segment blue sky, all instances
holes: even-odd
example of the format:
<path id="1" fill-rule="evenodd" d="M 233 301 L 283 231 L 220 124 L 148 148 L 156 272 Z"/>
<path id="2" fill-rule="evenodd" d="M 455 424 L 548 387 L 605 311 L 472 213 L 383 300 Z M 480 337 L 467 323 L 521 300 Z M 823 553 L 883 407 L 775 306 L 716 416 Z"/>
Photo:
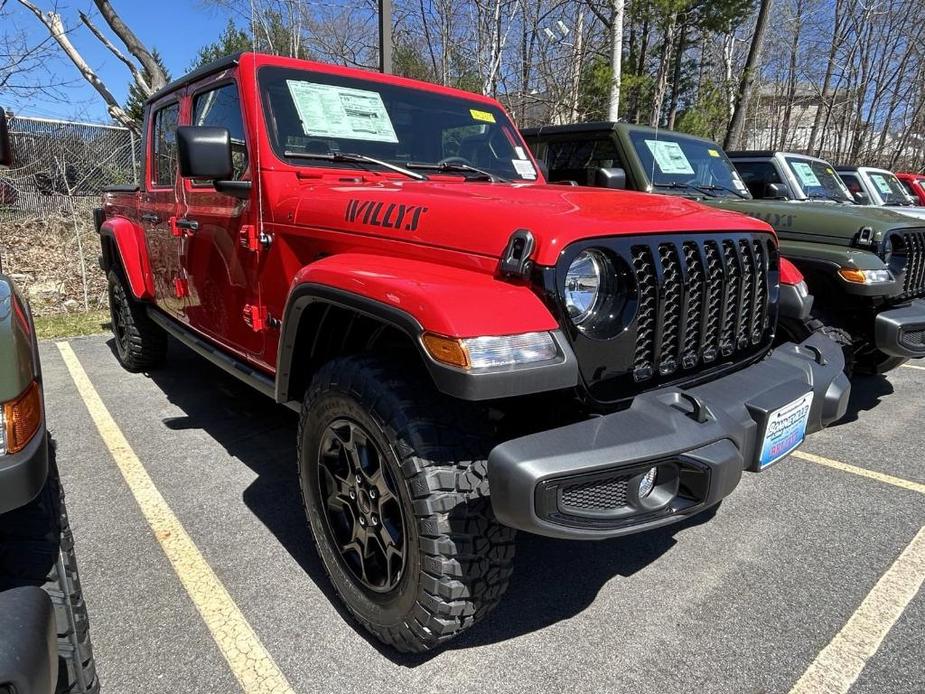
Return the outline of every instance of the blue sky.
<path id="1" fill-rule="evenodd" d="M 157 47 L 174 78 L 184 73 L 201 46 L 217 38 L 227 22 L 228 15 L 216 9 L 204 7 L 200 2 L 179 0 L 112 0 L 114 8 L 150 50 Z M 103 100 L 63 55 L 49 67 L 57 79 L 73 81 L 64 91 L 66 100 L 56 102 L 42 97 L 25 103 L 11 103 L 9 97 L 1 95 L 3 106 L 21 114 L 99 122 L 108 122 L 109 118 Z M 70 34 L 71 40 L 121 103 L 126 96 L 131 77 L 126 66 L 113 56 L 79 21 L 78 9 L 90 13 L 95 23 L 123 52 L 127 53 L 100 16 L 90 0 L 72 0 L 58 4 L 69 27 L 80 26 Z M 11 1 L 7 7 L 13 10 L 12 20 L 40 41 L 47 36 L 47 31 L 37 18 Z M 36 5 L 46 10 L 52 6 L 52 0 L 35 0 Z"/>

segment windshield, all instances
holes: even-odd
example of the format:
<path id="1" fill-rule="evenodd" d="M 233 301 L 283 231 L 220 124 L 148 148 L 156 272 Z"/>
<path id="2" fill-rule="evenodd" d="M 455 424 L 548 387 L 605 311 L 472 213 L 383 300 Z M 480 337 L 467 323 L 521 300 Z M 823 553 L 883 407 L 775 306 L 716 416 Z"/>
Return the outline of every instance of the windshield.
<path id="1" fill-rule="evenodd" d="M 785 160 L 802 188 L 806 197 L 813 199 L 827 199 L 842 202 L 853 202 L 853 198 L 839 176 L 830 165 L 823 161 L 785 156 Z"/>
<path id="2" fill-rule="evenodd" d="M 329 156 L 337 153 L 361 155 L 406 167 L 416 165 L 464 164 L 504 179 L 515 181 L 535 181 L 537 173 L 516 130 L 502 110 L 484 102 L 429 92 L 415 88 L 305 70 L 265 66 L 258 75 L 271 142 L 278 156 L 292 164 L 304 166 L 353 167 L 386 170 L 374 163 L 334 161 Z M 437 172 L 455 176 L 480 176 L 457 165 Z M 323 155 L 316 160 L 305 155 Z"/>
<path id="3" fill-rule="evenodd" d="M 885 205 L 893 205 L 910 206 L 913 204 L 909 199 L 904 186 L 894 174 L 887 172 L 881 172 L 869 171 L 868 177 Z"/>
<path id="4" fill-rule="evenodd" d="M 713 196 L 738 197 L 750 197 L 744 184 L 733 166 L 719 147 L 712 143 L 669 132 L 632 131 L 629 136 L 645 172 L 654 187 L 686 189 L 687 193 L 698 192 Z"/>

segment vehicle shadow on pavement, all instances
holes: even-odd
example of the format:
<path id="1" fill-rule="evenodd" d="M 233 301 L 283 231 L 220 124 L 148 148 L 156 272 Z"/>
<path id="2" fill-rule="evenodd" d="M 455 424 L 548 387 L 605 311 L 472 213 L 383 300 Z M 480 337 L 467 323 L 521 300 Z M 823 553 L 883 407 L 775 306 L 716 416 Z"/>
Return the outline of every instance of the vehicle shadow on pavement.
<path id="1" fill-rule="evenodd" d="M 887 377 L 882 375 L 856 375 L 851 380 L 851 390 L 846 415 L 832 426 L 839 426 L 857 421 L 860 413 L 872 410 L 887 396 L 891 395 L 894 391 L 894 387 Z"/>
<path id="2" fill-rule="evenodd" d="M 164 425 L 172 430 L 201 429 L 258 476 L 242 495 L 245 504 L 276 538 L 352 628 L 389 660 L 406 667 L 419 666 L 439 654 L 441 650 L 419 655 L 404 655 L 382 645 L 356 624 L 337 599 L 309 537 L 301 501 L 296 470 L 297 414 L 266 399 L 172 340 L 170 347 L 170 367 L 149 373 L 152 380 L 185 415 L 164 419 Z M 676 532 L 707 521 L 716 513 L 712 509 L 686 521 L 629 538 L 595 542 L 567 542 L 522 533 L 518 536 L 514 572 L 509 590 L 491 615 L 445 648 L 458 650 L 501 642 L 542 629 L 580 613 L 594 601 L 601 588 L 616 576 L 630 576 L 650 564 L 674 546 Z"/>

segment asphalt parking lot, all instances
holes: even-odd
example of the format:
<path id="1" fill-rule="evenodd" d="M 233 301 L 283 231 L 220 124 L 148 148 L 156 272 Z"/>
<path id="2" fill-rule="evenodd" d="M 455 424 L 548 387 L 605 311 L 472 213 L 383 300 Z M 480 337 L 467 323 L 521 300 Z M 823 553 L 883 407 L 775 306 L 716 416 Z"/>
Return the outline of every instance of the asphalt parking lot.
<path id="1" fill-rule="evenodd" d="M 857 379 L 847 421 L 810 438 L 801 450 L 854 468 L 843 469 L 793 456 L 760 475 L 747 475 L 709 523 L 693 521 L 634 537 L 600 543 L 572 543 L 520 535 L 512 585 L 497 612 L 442 651 L 422 657 L 400 656 L 368 640 L 338 609 L 308 539 L 295 478 L 295 415 L 269 402 L 174 343 L 168 368 L 147 376 L 127 374 L 118 365 L 105 336 L 70 340 L 70 348 L 137 459 L 286 681 L 296 692 L 789 692 L 808 670 L 850 684 L 837 670 L 852 658 L 861 659 L 851 692 L 925 692 L 925 591 L 915 589 L 902 601 L 889 591 L 894 562 L 915 543 L 925 523 L 924 407 L 925 370 L 901 368 L 886 378 Z M 242 689 L 232 662 L 227 661 L 154 532 L 100 432 L 56 343 L 41 345 L 49 425 L 57 443 L 102 685 L 105 692 L 234 692 Z M 841 644 L 848 656 L 838 658 L 841 634 L 870 636 L 879 630 L 887 635 L 866 654 Z M 811 681 L 807 691 L 824 691 Z"/>

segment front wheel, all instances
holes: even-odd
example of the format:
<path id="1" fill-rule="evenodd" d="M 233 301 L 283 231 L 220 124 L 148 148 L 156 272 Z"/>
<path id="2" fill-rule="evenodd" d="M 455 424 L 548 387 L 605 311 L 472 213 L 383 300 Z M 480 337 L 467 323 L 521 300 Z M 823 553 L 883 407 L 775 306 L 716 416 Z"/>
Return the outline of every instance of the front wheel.
<path id="1" fill-rule="evenodd" d="M 889 355 L 877 349 L 872 349 L 863 352 L 858 354 L 856 361 L 856 371 L 863 374 L 874 375 L 884 374 L 901 366 L 909 360 L 907 358 L 894 356 Z"/>
<path id="2" fill-rule="evenodd" d="M 336 359 L 323 366 L 314 377 L 303 402 L 299 434 L 299 468 L 301 489 L 308 522 L 320 556 L 337 593 L 354 617 L 379 640 L 405 653 L 425 651 L 447 641 L 487 614 L 506 590 L 512 569 L 514 531 L 496 522 L 489 502 L 486 468 L 489 437 L 483 434 L 486 420 L 474 410 L 439 395 L 425 379 L 409 375 L 409 370 L 376 358 L 360 356 Z"/>
<path id="3" fill-rule="evenodd" d="M 845 364 L 843 371 L 849 377 L 854 373 L 856 366 L 856 350 L 852 336 L 848 331 L 825 323 L 817 317 L 811 317 L 804 322 L 783 317 L 779 319 L 778 326 L 776 344 L 788 341 L 794 342 L 798 344 L 815 334 L 823 334 L 841 347 Z"/>

